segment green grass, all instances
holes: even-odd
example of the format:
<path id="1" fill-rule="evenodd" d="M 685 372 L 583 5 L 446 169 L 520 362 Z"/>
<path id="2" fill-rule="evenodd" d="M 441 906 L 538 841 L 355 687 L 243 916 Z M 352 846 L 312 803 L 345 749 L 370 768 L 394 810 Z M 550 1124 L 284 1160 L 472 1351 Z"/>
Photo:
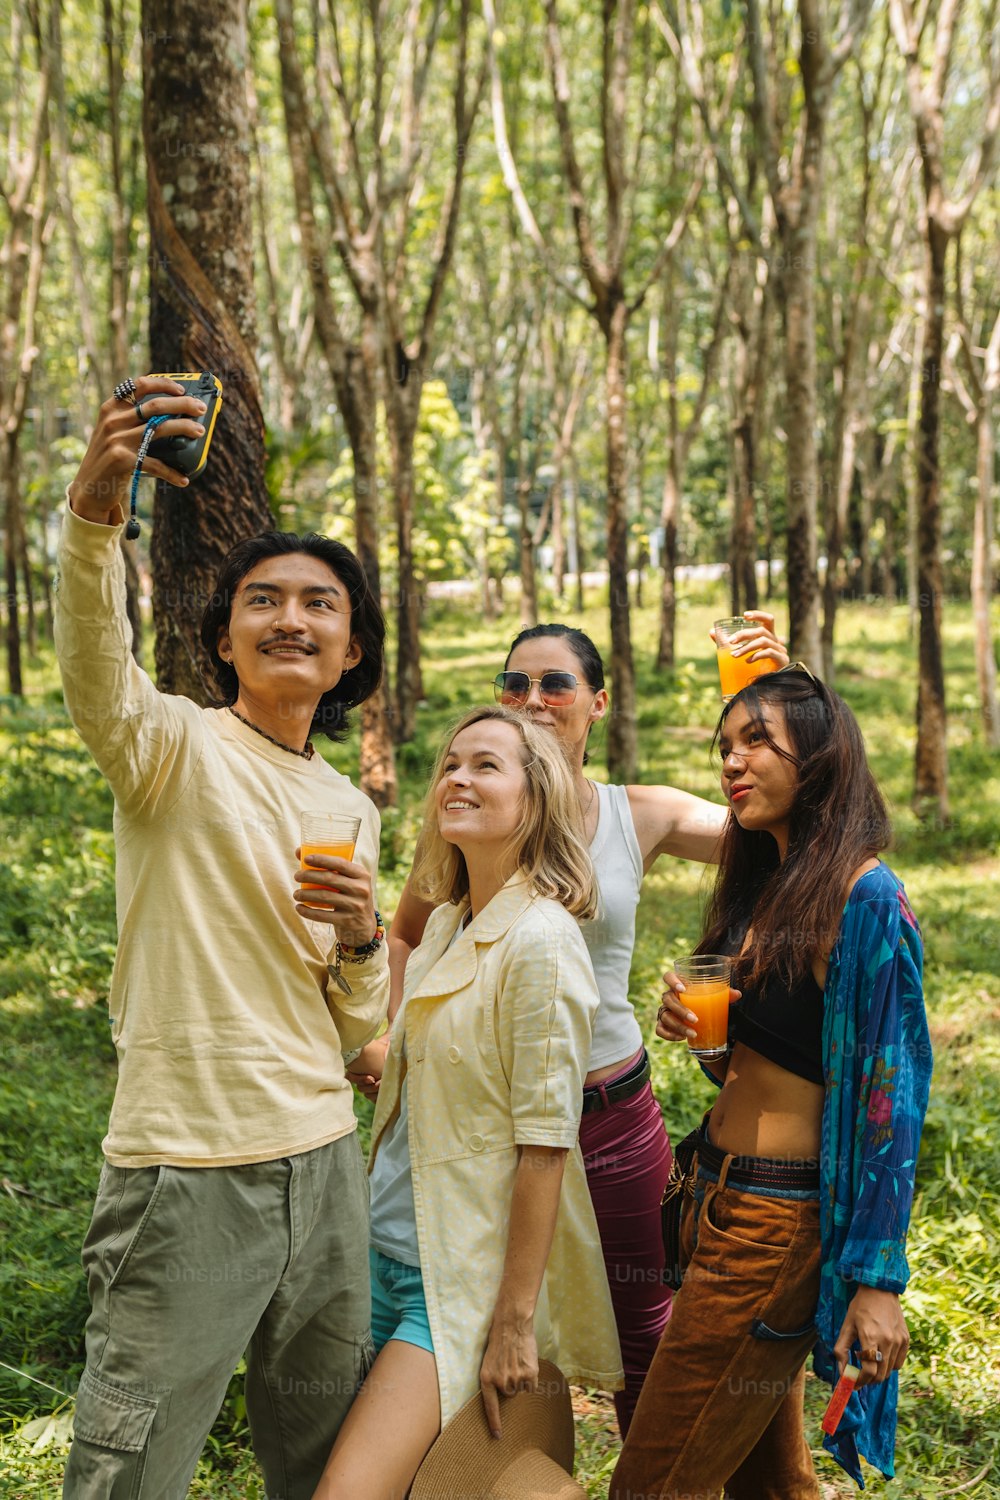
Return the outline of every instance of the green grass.
<path id="1" fill-rule="evenodd" d="M 918 824 L 909 808 L 913 758 L 914 662 L 905 609 L 852 605 L 840 614 L 841 689 L 859 714 L 873 764 L 893 811 L 897 836 L 891 861 L 907 883 L 927 944 L 927 997 L 937 1055 L 910 1239 L 911 1287 L 904 1301 L 914 1343 L 902 1383 L 896 1481 L 867 1478 L 871 1493 L 934 1500 L 957 1492 L 971 1500 L 1000 1499 L 996 1256 L 1000 1238 L 1000 902 L 1000 758 L 984 749 L 976 710 L 970 613 L 961 605 L 946 611 L 952 823 L 946 829 Z M 0 871 L 0 1021 L 4 1037 L 5 1084 L 0 1115 L 0 1229 L 5 1245 L 0 1294 L 4 1314 L 0 1359 L 25 1375 L 0 1370 L 0 1403 L 7 1433 L 0 1441 L 0 1497 L 57 1496 L 65 1453 L 65 1422 L 46 1428 L 45 1414 L 67 1417 L 82 1362 L 86 1295 L 78 1257 L 96 1183 L 115 1070 L 104 1003 L 115 941 L 111 798 L 65 718 L 50 656 L 30 666 L 27 704 L 0 703 L 0 827 L 5 855 Z M 491 627 L 451 604 L 435 608 L 427 625 L 426 702 L 420 711 L 418 739 L 400 751 L 401 809 L 385 815 L 381 883 L 384 909 L 392 911 L 410 862 L 423 783 L 440 733 L 465 706 L 483 698 L 517 622 L 509 617 Z M 661 676 L 650 667 L 657 623 L 652 609 L 635 614 L 642 778 L 718 795 L 708 750 L 719 698 L 705 633 L 722 600 L 689 602 L 682 612 L 679 667 Z M 663 862 L 645 882 L 631 992 L 651 1037 L 664 958 L 692 944 L 698 932 L 704 873 L 680 862 Z M 261 1493 L 249 1447 L 237 1375 L 205 1451 L 191 1494 L 219 1500 L 257 1500 Z M 686 1134 L 708 1101 L 711 1089 L 677 1052 L 654 1043 L 654 1083 L 672 1135 Z M 577 1399 L 578 1471 L 594 1496 L 603 1495 L 618 1446 L 609 1402 L 582 1395 Z M 810 1378 L 807 1389 L 808 1429 L 827 1496 L 848 1496 L 855 1488 L 821 1452 L 817 1439 L 826 1389 Z M 607 647 L 606 614 L 594 606 L 582 623 Z M 354 771 L 354 741 L 329 752 L 340 769 Z M 597 738 L 594 774 L 602 776 L 603 746 Z"/>

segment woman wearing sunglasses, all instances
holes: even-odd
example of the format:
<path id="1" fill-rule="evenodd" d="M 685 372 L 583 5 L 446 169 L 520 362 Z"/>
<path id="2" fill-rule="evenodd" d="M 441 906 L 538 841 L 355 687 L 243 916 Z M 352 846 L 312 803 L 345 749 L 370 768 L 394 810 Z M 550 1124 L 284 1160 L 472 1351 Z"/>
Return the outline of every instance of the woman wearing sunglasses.
<path id="1" fill-rule="evenodd" d="M 854 716 L 841 699 L 798 664 L 745 687 L 724 709 L 718 732 L 723 790 L 731 807 L 700 952 L 732 955 L 739 1005 L 732 1012 L 729 1053 L 704 1065 L 721 1086 L 716 1103 L 689 1141 L 696 1154 L 682 1192 L 681 1261 L 686 1267 L 669 1323 L 652 1363 L 611 1486 L 611 1500 L 649 1494 L 662 1500 L 729 1495 L 736 1500 L 818 1500 L 820 1491 L 802 1423 L 804 1365 L 812 1348 L 816 1373 L 833 1383 L 848 1362 L 861 1370 L 857 1388 L 826 1449 L 862 1485 L 859 1455 L 892 1476 L 898 1375 L 910 1341 L 898 1298 L 908 1279 L 905 1243 L 932 1062 L 923 998 L 921 936 L 901 883 L 877 855 L 889 844 L 891 826 Z M 680 981 L 670 972 L 656 1032 L 667 1041 L 693 1037 Z"/>
<path id="2" fill-rule="evenodd" d="M 669 1315 L 670 1293 L 661 1283 L 663 1255 L 659 1207 L 671 1164 L 670 1144 L 651 1087 L 641 1028 L 627 993 L 642 877 L 662 854 L 704 862 L 713 860 L 726 817 L 726 808 L 669 786 L 610 786 L 590 780 L 584 772 L 589 734 L 609 710 L 603 660 L 584 632 L 558 623 L 527 628 L 516 638 L 494 686 L 498 701 L 519 709 L 558 738 L 569 761 L 598 878 L 600 900 L 598 918 L 583 927 L 601 998 L 585 1080 L 580 1140 L 603 1249 L 625 1367 L 625 1389 L 615 1397 L 619 1424 L 625 1434 L 645 1375 Z M 398 1007 L 407 957 L 420 942 L 431 908 L 406 885 L 389 936 L 393 989 L 389 1015 Z M 787 662 L 787 654 L 773 632 L 773 615 L 755 611 L 755 628 L 733 636 L 744 654 Z M 381 1038 L 358 1056 L 351 1077 L 371 1098 L 376 1090 L 387 1045 Z"/>

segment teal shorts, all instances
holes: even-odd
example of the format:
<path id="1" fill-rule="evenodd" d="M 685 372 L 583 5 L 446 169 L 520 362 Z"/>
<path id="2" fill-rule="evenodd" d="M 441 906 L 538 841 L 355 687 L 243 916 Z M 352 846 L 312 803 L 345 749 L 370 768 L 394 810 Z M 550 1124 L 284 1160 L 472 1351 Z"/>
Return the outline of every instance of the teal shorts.
<path id="1" fill-rule="evenodd" d="M 434 1350 L 429 1323 L 420 1268 L 404 1264 L 383 1254 L 372 1246 L 370 1253 L 372 1308 L 372 1337 L 377 1352 L 391 1339 L 406 1342 L 433 1354 Z"/>

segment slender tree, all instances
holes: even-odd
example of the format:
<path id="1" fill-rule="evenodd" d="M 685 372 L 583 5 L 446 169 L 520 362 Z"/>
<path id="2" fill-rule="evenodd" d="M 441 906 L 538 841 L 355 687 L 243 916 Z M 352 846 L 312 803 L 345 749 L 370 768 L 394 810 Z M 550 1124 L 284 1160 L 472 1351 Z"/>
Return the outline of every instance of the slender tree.
<path id="1" fill-rule="evenodd" d="M 784 333 L 784 367 L 785 385 L 787 573 L 791 652 L 819 670 L 822 666 L 818 611 L 817 537 L 819 470 L 816 437 L 818 408 L 816 347 L 817 229 L 822 190 L 825 138 L 834 86 L 841 69 L 858 48 L 873 0 L 843 0 L 835 33 L 821 0 L 797 0 L 798 50 L 796 61 L 804 96 L 803 109 L 783 142 L 779 134 L 787 56 L 774 15 L 766 25 L 760 0 L 747 0 L 746 44 L 753 77 L 752 114 L 774 213 L 779 259 L 774 285 Z"/>
<path id="2" fill-rule="evenodd" d="M 249 57 L 245 0 L 221 0 L 209 10 L 195 0 L 142 0 L 144 119 L 150 240 L 150 351 L 154 372 L 210 370 L 223 382 L 223 400 L 205 473 L 183 492 L 158 481 L 151 548 L 157 679 L 161 689 L 205 699 L 198 625 L 221 558 L 237 541 L 272 524 L 264 476 L 264 431 L 256 357 L 256 311 L 253 276 L 249 122 L 244 77 Z"/>
<path id="3" fill-rule="evenodd" d="M 341 259 L 346 262 L 359 312 L 359 330 L 354 338 L 345 330 L 331 280 L 332 272 L 326 237 L 319 226 L 310 160 L 313 149 L 313 131 L 291 0 L 276 0 L 282 95 L 289 159 L 302 255 L 310 281 L 317 339 L 330 375 L 352 454 L 356 546 L 372 587 L 381 598 L 378 473 L 376 453 L 376 410 L 379 367 L 379 300 L 370 242 L 357 234 L 351 242 L 339 227 L 334 237 Z M 362 707 L 360 784 L 380 807 L 395 806 L 398 790 L 391 726 L 388 683 Z M 333 175 L 330 192 L 339 185 L 339 176 Z"/>
<path id="4" fill-rule="evenodd" d="M 44 250 L 51 231 L 48 158 L 48 118 L 51 77 L 48 50 L 43 42 L 42 17 L 33 9 L 29 28 L 15 15 L 11 30 L 12 84 L 8 106 L 6 159 L 0 169 L 0 196 L 6 221 L 0 247 L 1 318 L 0 327 L 0 493 L 3 502 L 6 602 L 6 651 L 8 690 L 13 697 L 23 695 L 18 569 L 24 546 L 20 475 L 20 448 L 33 370 L 38 354 L 35 323 Z M 35 51 L 35 68 L 29 61 L 29 48 Z"/>
<path id="5" fill-rule="evenodd" d="M 573 226 L 581 286 L 559 264 L 539 226 L 522 184 L 508 134 L 494 0 L 484 0 L 484 11 L 494 44 L 491 53 L 492 100 L 494 133 L 502 171 L 523 228 L 552 279 L 581 304 L 595 320 L 605 341 L 605 422 L 606 536 L 611 634 L 611 684 L 613 707 L 608 734 L 608 766 L 617 780 L 634 780 L 637 764 L 635 680 L 628 587 L 628 534 L 627 332 L 629 324 L 659 280 L 669 256 L 682 237 L 701 188 L 702 170 L 695 172 L 684 201 L 646 271 L 629 296 L 626 287 L 626 262 L 636 226 L 636 197 L 648 127 L 650 36 L 645 29 L 640 44 L 636 34 L 637 8 L 634 0 L 604 0 L 601 19 L 600 129 L 603 197 L 603 244 L 595 234 L 596 215 L 587 188 L 571 108 L 571 86 L 556 0 L 545 0 L 545 45 L 556 121 L 563 186 Z M 630 73 L 633 68 L 640 78 L 638 118 L 634 139 L 630 140 Z"/>
<path id="6" fill-rule="evenodd" d="M 988 52 L 993 69 L 988 86 L 983 125 L 956 179 L 963 185 L 960 197 L 950 194 L 946 182 L 944 103 L 962 0 L 942 0 L 931 29 L 929 4 L 916 11 L 910 0 L 889 0 L 893 30 L 906 67 L 909 100 L 920 158 L 922 192 L 923 300 L 917 495 L 917 574 L 919 622 L 919 682 L 916 717 L 917 733 L 913 803 L 917 812 L 946 822 L 949 815 L 947 775 L 947 723 L 941 631 L 943 576 L 941 555 L 940 386 L 944 347 L 944 323 L 947 300 L 946 265 L 949 246 L 961 230 L 977 197 L 993 174 L 1000 131 L 1000 77 L 995 48 Z M 929 32 L 931 36 L 929 49 L 922 45 Z M 930 50 L 929 67 L 921 55 Z"/>
<path id="7" fill-rule="evenodd" d="M 127 128 L 122 107 L 123 83 L 123 18 L 109 0 L 104 0 L 102 22 L 103 73 L 108 92 L 107 152 L 109 193 L 103 198 L 111 228 L 111 258 L 103 301 L 93 286 L 93 248 L 86 243 L 78 222 L 75 181 L 79 146 L 71 140 L 64 68 L 61 5 L 52 5 L 48 48 L 52 75 L 51 134 L 56 165 L 58 213 L 67 242 L 89 387 L 94 405 L 99 405 L 129 369 L 129 275 L 132 262 L 132 213 L 124 166 Z M 126 607 L 132 629 L 132 653 L 138 663 L 142 661 L 142 629 L 137 544 L 122 536 L 120 544 L 126 568 Z M 137 118 L 132 133 L 134 142 L 139 128 Z"/>
<path id="8" fill-rule="evenodd" d="M 727 319 L 735 274 L 736 256 L 728 256 L 725 267 L 713 276 L 710 269 L 706 279 L 717 287 L 709 313 L 711 321 L 701 349 L 697 386 L 685 417 L 679 392 L 680 374 L 680 333 L 681 311 L 686 300 L 679 291 L 676 252 L 668 259 L 663 278 L 662 344 L 659 371 L 666 386 L 666 464 L 664 470 L 660 518 L 663 540 L 660 625 L 656 664 L 659 669 L 672 669 L 675 663 L 676 605 L 675 572 L 678 560 L 678 532 L 685 473 L 691 448 L 700 430 L 708 402 L 716 380 L 727 327 Z"/>
<path id="9" fill-rule="evenodd" d="M 971 275 L 966 278 L 961 234 L 956 241 L 955 328 L 945 359 L 951 382 L 976 439 L 976 501 L 973 525 L 971 591 L 977 684 L 986 743 L 993 750 L 1000 749 L 1000 704 L 997 687 L 997 668 L 991 614 L 995 577 L 996 400 L 1000 389 L 1000 312 L 990 327 L 988 315 L 976 316 L 972 306 Z M 997 285 L 996 261 L 987 282 L 993 289 Z"/>
<path id="10" fill-rule="evenodd" d="M 314 215 L 308 178 L 310 154 L 315 164 L 334 250 L 361 320 L 360 357 L 350 361 L 358 392 L 348 392 L 331 367 L 357 467 L 362 446 L 364 472 L 356 477 L 355 498 L 363 500 L 364 528 L 378 538 L 375 470 L 367 471 L 368 454 L 374 454 L 376 405 L 381 374 L 391 458 L 398 560 L 397 643 L 395 736 L 402 741 L 414 736 L 416 704 L 420 696 L 420 593 L 413 548 L 414 504 L 413 452 L 423 386 L 430 369 L 443 290 L 451 267 L 474 120 L 486 82 L 485 55 L 477 71 L 470 63 L 471 3 L 459 0 L 451 106 L 454 141 L 437 238 L 420 256 L 430 268 L 414 291 L 415 204 L 426 168 L 429 139 L 425 133 L 428 83 L 440 42 L 445 12 L 443 0 L 394 6 L 378 0 L 365 10 L 352 73 L 336 4 L 319 0 L 316 13 L 312 96 L 298 54 L 293 0 L 276 0 L 283 90 L 304 250 L 303 213 Z M 329 267 L 324 246 L 313 229 L 309 258 L 321 346 L 343 371 L 347 368 L 347 343 L 329 310 L 321 315 L 318 302 L 329 302 Z M 399 39 L 392 56 L 387 44 Z"/>

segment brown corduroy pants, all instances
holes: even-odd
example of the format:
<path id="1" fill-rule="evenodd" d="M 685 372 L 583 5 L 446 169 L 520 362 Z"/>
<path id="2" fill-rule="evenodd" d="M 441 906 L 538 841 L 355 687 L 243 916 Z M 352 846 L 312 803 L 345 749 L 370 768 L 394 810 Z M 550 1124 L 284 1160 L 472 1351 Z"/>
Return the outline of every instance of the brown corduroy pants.
<path id="1" fill-rule="evenodd" d="M 819 1210 L 817 1198 L 773 1197 L 727 1185 L 728 1156 L 716 1183 L 699 1174 L 695 1197 L 685 1200 L 681 1248 L 688 1261 L 682 1288 L 675 1296 L 672 1315 L 654 1357 L 611 1484 L 609 1500 L 718 1500 L 723 1491 L 734 1500 L 818 1500 L 820 1490 L 803 1430 L 802 1403 L 805 1361 L 815 1339 L 814 1317 L 818 1294 L 820 1253 Z"/>

